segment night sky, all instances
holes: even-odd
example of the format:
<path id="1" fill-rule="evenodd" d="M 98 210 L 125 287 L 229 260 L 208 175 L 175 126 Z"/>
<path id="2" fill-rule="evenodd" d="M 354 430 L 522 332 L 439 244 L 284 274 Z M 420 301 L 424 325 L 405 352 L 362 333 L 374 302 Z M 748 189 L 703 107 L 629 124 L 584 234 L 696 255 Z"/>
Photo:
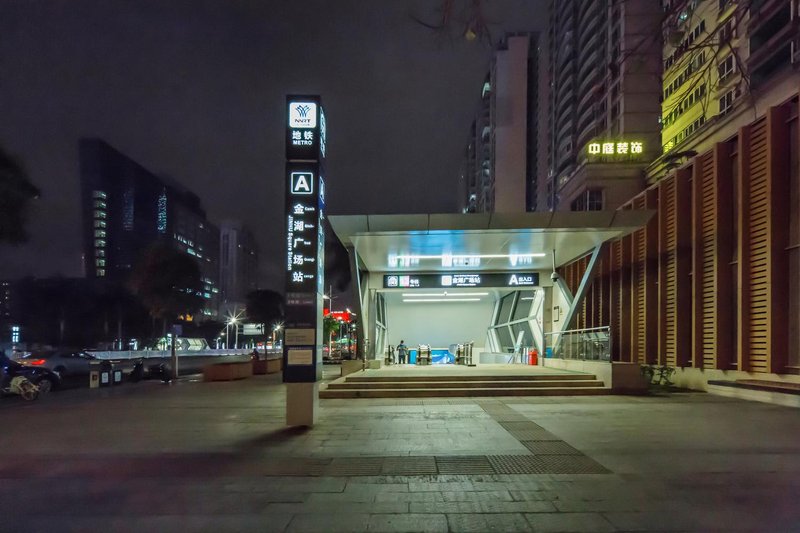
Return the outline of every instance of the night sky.
<path id="1" fill-rule="evenodd" d="M 435 21 L 440 1 L 359 0 L 277 1 L 69 0 L 0 0 L 0 145 L 21 158 L 34 183 L 43 191 L 30 216 L 31 242 L 19 248 L 0 247 L 0 277 L 81 275 L 80 211 L 77 142 L 81 136 L 99 136 L 156 174 L 168 175 L 198 193 L 213 223 L 226 218 L 242 218 L 255 232 L 260 246 L 262 285 L 279 288 L 282 281 L 284 106 L 286 93 L 322 94 L 328 120 L 328 201 L 330 214 L 440 212 L 455 211 L 457 173 L 491 53 L 485 44 L 440 36 L 413 21 L 411 15 Z M 495 41 L 506 31 L 542 30 L 546 24 L 545 2 L 538 0 L 488 0 L 487 9 Z"/>

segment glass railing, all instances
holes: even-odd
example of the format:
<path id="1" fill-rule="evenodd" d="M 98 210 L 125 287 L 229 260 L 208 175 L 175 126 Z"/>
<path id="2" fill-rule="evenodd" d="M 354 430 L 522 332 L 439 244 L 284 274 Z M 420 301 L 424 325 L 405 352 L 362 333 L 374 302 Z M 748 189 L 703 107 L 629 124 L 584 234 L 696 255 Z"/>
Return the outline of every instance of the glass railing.
<path id="1" fill-rule="evenodd" d="M 547 346 L 552 348 L 546 350 L 550 357 L 575 360 L 598 361 L 610 361 L 612 341 L 610 326 L 603 327 L 571 330 L 544 333 Z"/>

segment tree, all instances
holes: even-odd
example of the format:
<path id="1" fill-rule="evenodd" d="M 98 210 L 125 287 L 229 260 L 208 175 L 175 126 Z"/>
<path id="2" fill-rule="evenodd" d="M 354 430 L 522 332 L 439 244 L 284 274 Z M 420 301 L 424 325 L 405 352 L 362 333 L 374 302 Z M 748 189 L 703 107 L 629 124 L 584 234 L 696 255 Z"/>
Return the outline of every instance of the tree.
<path id="1" fill-rule="evenodd" d="M 39 197 L 40 190 L 30 182 L 27 174 L 20 162 L 0 147 L 0 243 L 18 244 L 27 241 L 27 234 L 25 230 L 25 217 L 29 202 Z"/>
<path id="2" fill-rule="evenodd" d="M 266 328 L 282 321 L 284 316 L 283 301 L 282 295 L 275 291 L 271 290 L 256 290 L 248 293 L 246 297 L 246 313 L 248 320 L 261 324 L 264 328 L 265 335 L 269 333 Z"/>
<path id="3" fill-rule="evenodd" d="M 203 306 L 201 273 L 197 262 L 191 257 L 164 243 L 157 243 L 147 248 L 131 274 L 130 289 L 143 303 L 153 318 L 162 320 L 164 333 L 166 332 L 166 324 L 168 320 L 175 320 L 180 316 L 193 315 Z"/>

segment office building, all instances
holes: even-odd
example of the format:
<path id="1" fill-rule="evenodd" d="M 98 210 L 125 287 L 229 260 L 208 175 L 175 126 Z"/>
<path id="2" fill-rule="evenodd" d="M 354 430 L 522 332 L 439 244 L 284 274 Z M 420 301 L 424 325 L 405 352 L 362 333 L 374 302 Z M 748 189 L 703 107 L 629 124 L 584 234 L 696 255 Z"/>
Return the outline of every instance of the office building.
<path id="1" fill-rule="evenodd" d="M 244 308 L 247 294 L 257 288 L 258 278 L 258 254 L 256 242 L 252 232 L 239 221 L 228 220 L 221 223 L 220 228 L 220 282 L 221 310 L 224 314 L 235 312 Z"/>
<path id="2" fill-rule="evenodd" d="M 541 73 L 540 43 L 538 34 L 508 34 L 493 55 L 490 69 L 481 88 L 481 95 L 477 113 L 471 126 L 460 179 L 461 211 L 466 212 L 520 212 L 537 210 L 542 205 L 540 189 L 543 182 L 539 177 L 545 175 L 544 125 L 539 119 L 540 107 L 546 103 L 546 84 Z"/>
<path id="3" fill-rule="evenodd" d="M 219 275 L 218 257 L 219 251 L 219 229 L 209 222 L 197 196 L 193 193 L 170 179 L 156 175 L 100 139 L 84 139 L 79 142 L 83 211 L 84 261 L 86 278 L 125 282 L 143 251 L 154 242 L 161 240 L 194 257 L 199 265 L 203 281 L 204 315 L 210 317 L 216 316 L 218 311 Z"/>
<path id="4" fill-rule="evenodd" d="M 547 208 L 555 210 L 595 210 L 616 208 L 644 187 L 644 168 L 660 154 L 659 96 L 661 92 L 661 43 L 660 34 L 662 13 L 657 0 L 600 1 L 596 0 L 551 0 L 549 38 L 549 116 L 548 177 L 545 191 Z"/>

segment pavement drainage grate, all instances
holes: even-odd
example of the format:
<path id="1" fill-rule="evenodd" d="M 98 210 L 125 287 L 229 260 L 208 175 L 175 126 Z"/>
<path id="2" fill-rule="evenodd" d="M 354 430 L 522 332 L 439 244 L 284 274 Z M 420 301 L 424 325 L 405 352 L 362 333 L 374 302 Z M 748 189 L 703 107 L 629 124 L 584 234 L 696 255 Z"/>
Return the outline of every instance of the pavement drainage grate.
<path id="1" fill-rule="evenodd" d="M 433 475 L 437 474 L 437 468 L 434 456 L 403 456 L 401 457 L 393 457 L 385 458 L 382 467 L 381 474 L 386 475 Z"/>
<path id="2" fill-rule="evenodd" d="M 355 457 L 353 458 L 335 458 L 325 470 L 325 475 L 334 476 L 376 476 L 381 475 L 384 461 L 382 457 Z"/>
<path id="3" fill-rule="evenodd" d="M 486 456 L 436 456 L 436 463 L 439 474 L 479 475 L 480 474 L 493 474 L 495 472 Z"/>
<path id="4" fill-rule="evenodd" d="M 584 455 L 579 451 L 564 441 L 556 440 L 545 441 L 537 440 L 526 440 L 520 439 L 523 445 L 530 450 L 533 454 L 540 455 Z"/>

